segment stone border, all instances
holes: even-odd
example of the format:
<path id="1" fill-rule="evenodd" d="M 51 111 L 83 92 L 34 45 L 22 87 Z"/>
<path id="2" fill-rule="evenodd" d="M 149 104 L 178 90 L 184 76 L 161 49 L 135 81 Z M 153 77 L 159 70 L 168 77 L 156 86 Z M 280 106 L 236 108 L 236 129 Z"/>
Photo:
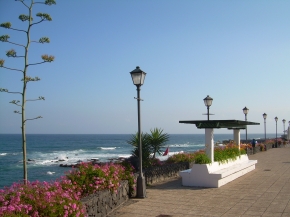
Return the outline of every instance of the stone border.
<path id="1" fill-rule="evenodd" d="M 118 188 L 117 192 L 112 192 L 108 190 L 99 191 L 94 194 L 93 194 L 81 199 L 82 204 L 84 205 L 86 210 L 87 214 L 88 217 L 105 217 L 115 209 L 125 202 L 128 201 L 129 197 L 129 187 L 128 182 L 129 181 L 125 180 L 120 183 L 120 187 Z"/>
<path id="2" fill-rule="evenodd" d="M 173 177 L 178 177 L 179 175 L 179 171 L 188 169 L 190 168 L 190 164 L 188 162 L 184 163 L 167 164 L 156 167 L 154 167 L 147 169 L 144 170 L 145 181 L 147 185 L 153 184 L 155 183 L 164 181 L 172 178 Z"/>
<path id="3" fill-rule="evenodd" d="M 270 144 L 266 144 L 264 149 L 262 150 L 260 146 L 256 145 L 255 148 L 249 149 L 246 150 L 247 154 L 248 155 L 252 155 L 259 152 L 263 152 L 273 148 L 274 145 Z"/>

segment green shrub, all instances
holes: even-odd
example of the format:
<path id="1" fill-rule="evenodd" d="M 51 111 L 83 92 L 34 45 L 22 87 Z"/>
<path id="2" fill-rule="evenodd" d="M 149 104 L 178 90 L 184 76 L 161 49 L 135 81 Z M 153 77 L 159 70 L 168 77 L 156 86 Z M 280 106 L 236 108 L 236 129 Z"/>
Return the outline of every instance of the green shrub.
<path id="1" fill-rule="evenodd" d="M 194 160 L 195 164 L 210 164 L 211 162 L 211 161 L 205 153 L 196 153 L 195 156 Z"/>
<path id="2" fill-rule="evenodd" d="M 242 155 L 247 154 L 245 149 L 240 149 L 240 154 Z"/>
<path id="3" fill-rule="evenodd" d="M 230 160 L 234 161 L 235 160 L 241 155 L 246 154 L 246 150 L 241 148 L 240 151 L 238 147 L 238 146 L 233 143 L 229 143 L 229 144 L 223 147 L 216 147 L 214 150 L 214 161 L 217 162 L 222 163 L 226 163 Z M 205 152 L 205 150 L 199 150 L 199 151 L 192 153 L 182 153 L 174 155 L 168 158 L 167 163 L 191 162 L 195 162 L 197 164 L 204 164 L 211 163 L 211 161 L 207 156 Z"/>

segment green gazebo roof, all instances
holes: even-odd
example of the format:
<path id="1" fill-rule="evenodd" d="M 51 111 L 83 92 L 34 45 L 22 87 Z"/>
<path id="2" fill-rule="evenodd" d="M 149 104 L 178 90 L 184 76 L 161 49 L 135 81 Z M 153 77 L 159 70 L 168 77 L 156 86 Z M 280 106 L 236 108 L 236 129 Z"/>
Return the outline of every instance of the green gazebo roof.
<path id="1" fill-rule="evenodd" d="M 237 129 L 245 129 L 247 125 L 260 125 L 260 123 L 246 121 L 236 120 L 188 120 L 186 121 L 179 121 L 179 123 L 190 124 L 195 124 L 198 129 L 211 128 L 220 128 Z"/>

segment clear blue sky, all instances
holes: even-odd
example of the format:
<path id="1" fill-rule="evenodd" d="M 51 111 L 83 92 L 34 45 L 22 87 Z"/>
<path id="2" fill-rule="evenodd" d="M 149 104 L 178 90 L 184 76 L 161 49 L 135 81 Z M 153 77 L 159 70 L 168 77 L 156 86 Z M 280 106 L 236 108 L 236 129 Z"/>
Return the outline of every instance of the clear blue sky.
<path id="1" fill-rule="evenodd" d="M 40 54 L 55 55 L 55 62 L 29 67 L 28 75 L 41 77 L 41 81 L 28 84 L 27 98 L 32 99 L 43 95 L 47 100 L 27 103 L 27 119 L 40 115 L 44 118 L 27 122 L 27 133 L 88 133 L 92 134 L 113 133 L 135 133 L 137 129 L 137 103 L 134 98 L 137 93 L 129 74 L 137 65 L 148 74 L 141 89 L 142 130 L 146 132 L 155 127 L 161 128 L 168 133 L 205 133 L 193 125 L 179 124 L 179 120 L 206 120 L 206 108 L 202 100 L 209 94 L 214 100 L 209 112 L 216 114 L 210 119 L 231 119 L 244 120 L 244 115 L 242 110 L 246 105 L 249 109 L 248 120 L 261 123 L 261 126 L 250 126 L 247 133 L 264 133 L 263 112 L 267 113 L 267 132 L 275 133 L 275 115 L 278 119 L 278 134 L 282 134 L 283 128 L 282 119 L 286 119 L 286 128 L 290 119 L 289 83 L 290 79 L 290 1 L 282 0 L 245 0 L 241 1 L 221 0 L 146 0 L 70 1 L 58 0 L 57 5 L 49 6 L 38 4 L 32 9 L 34 15 L 38 12 L 49 13 L 54 21 L 32 26 L 31 37 L 36 40 L 43 36 L 49 36 L 51 44 L 31 44 L 29 62 L 41 62 Z M 21 133 L 20 115 L 13 113 L 18 107 L 9 103 L 12 99 L 18 99 L 17 95 L 0 93 L 0 133 Z M 26 8 L 19 2 L 4 0 L 0 0 L 0 23 L 10 21 L 15 28 L 26 28 L 27 23 L 18 20 L 19 14 L 27 14 Z M 21 73 L 0 68 L 0 87 L 15 91 L 22 91 Z M 12 48 L 22 55 L 23 49 L 14 45 L 0 42 L 0 58 L 5 59 L 5 66 L 23 69 L 23 59 L 7 58 L 4 52 Z M 25 33 L 0 28 L 0 35 L 9 34 L 10 40 L 19 43 L 24 43 Z M 229 131 L 220 129 L 214 133 L 232 133 Z"/>

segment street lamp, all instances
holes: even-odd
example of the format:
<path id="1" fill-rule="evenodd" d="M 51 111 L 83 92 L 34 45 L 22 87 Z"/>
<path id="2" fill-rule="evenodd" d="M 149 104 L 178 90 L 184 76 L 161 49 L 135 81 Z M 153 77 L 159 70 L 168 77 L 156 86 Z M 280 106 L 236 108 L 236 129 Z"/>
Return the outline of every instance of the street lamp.
<path id="1" fill-rule="evenodd" d="M 249 110 L 246 106 L 244 109 L 243 107 L 243 112 L 245 115 L 245 121 L 247 121 L 247 115 Z M 246 143 L 247 141 L 247 124 L 246 126 Z"/>
<path id="2" fill-rule="evenodd" d="M 289 130 L 290 126 L 290 121 L 287 123 L 289 124 L 287 132 L 287 140 L 289 140 L 290 134 Z"/>
<path id="3" fill-rule="evenodd" d="M 279 118 L 275 117 L 276 125 L 276 141 L 275 148 L 277 148 L 277 123 L 278 119 Z"/>
<path id="4" fill-rule="evenodd" d="M 207 108 L 207 113 L 208 119 L 209 121 L 209 114 L 210 116 L 209 112 L 209 108 L 212 104 L 213 98 L 211 98 L 208 94 L 207 97 L 203 99 L 204 101 L 204 103 Z"/>
<path id="5" fill-rule="evenodd" d="M 265 113 L 263 114 L 264 122 L 264 128 L 265 140 L 266 142 L 266 122 L 267 114 Z"/>
<path id="6" fill-rule="evenodd" d="M 284 119 L 282 120 L 284 127 L 284 132 L 283 130 L 284 134 L 284 140 L 285 138 L 285 124 L 286 120 Z"/>
<path id="7" fill-rule="evenodd" d="M 141 132 L 141 125 L 140 106 L 140 101 L 142 100 L 140 97 L 140 86 L 143 85 L 145 78 L 146 74 L 145 72 L 141 70 L 139 66 L 137 66 L 134 70 L 130 72 L 134 86 L 135 84 L 137 88 L 137 98 L 138 116 L 138 128 L 139 154 L 139 175 L 137 179 L 137 197 L 140 198 L 145 198 L 146 196 L 146 190 L 145 179 L 143 175 L 142 168 L 142 151 Z"/>

